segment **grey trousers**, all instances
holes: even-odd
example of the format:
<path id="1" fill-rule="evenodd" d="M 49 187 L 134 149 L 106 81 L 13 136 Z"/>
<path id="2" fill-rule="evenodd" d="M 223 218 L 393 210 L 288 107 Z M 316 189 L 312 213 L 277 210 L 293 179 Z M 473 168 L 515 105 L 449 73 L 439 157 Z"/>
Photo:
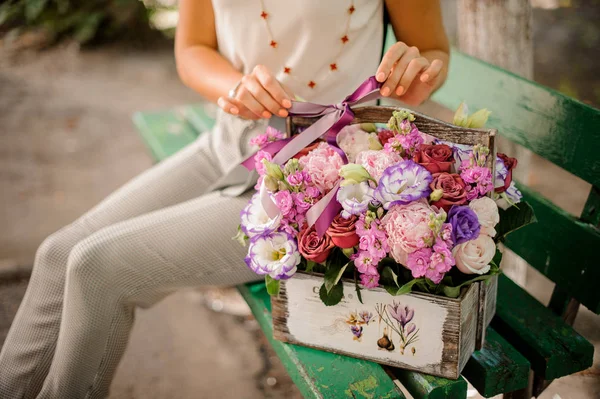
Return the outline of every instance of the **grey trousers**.
<path id="1" fill-rule="evenodd" d="M 246 267 L 243 261 L 246 250 L 230 238 L 235 234 L 240 212 L 250 198 L 248 194 L 233 198 L 223 197 L 217 192 L 207 193 L 208 188 L 223 174 L 223 163 L 239 157 L 225 141 L 231 140 L 213 132 L 205 134 L 190 146 L 134 179 L 80 218 L 47 238 L 38 250 L 29 286 L 0 354 L 0 399 L 33 398 L 72 399 L 106 397 L 112 377 L 126 347 L 136 306 L 150 306 L 180 288 L 205 285 L 232 285 L 257 280 L 257 276 Z"/>

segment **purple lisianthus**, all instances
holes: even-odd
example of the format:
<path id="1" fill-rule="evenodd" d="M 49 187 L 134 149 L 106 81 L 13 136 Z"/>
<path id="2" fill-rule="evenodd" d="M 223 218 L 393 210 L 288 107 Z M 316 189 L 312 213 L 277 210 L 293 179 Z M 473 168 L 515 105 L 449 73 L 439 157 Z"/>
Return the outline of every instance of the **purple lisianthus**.
<path id="1" fill-rule="evenodd" d="M 367 182 L 361 182 L 363 183 L 349 185 L 340 187 L 337 193 L 337 200 L 342 206 L 343 210 L 341 214 L 345 219 L 350 218 L 351 215 L 359 215 L 365 212 L 368 208 L 369 203 L 373 198 L 373 189 L 369 186 Z"/>
<path id="2" fill-rule="evenodd" d="M 259 195 L 255 194 L 250 200 L 246 207 L 240 212 L 241 220 L 241 229 L 247 236 L 251 238 L 258 235 L 268 234 L 274 231 L 279 227 L 282 217 L 281 213 L 273 219 L 269 218 L 261 203 Z"/>
<path id="3" fill-rule="evenodd" d="M 479 236 L 480 228 L 480 224 L 477 216 L 473 210 L 467 206 L 453 206 L 448 213 L 447 220 L 452 226 L 452 230 L 451 234 L 453 243 L 456 245 L 475 239 Z"/>
<path id="4" fill-rule="evenodd" d="M 384 171 L 377 188 L 374 193 L 375 199 L 382 203 L 384 209 L 388 210 L 395 205 L 404 205 L 422 198 L 428 197 L 431 192 L 430 185 L 433 179 L 431 173 L 422 166 L 410 160 L 405 160 L 391 166 Z"/>
<path id="5" fill-rule="evenodd" d="M 296 241 L 293 237 L 284 231 L 279 231 L 266 235 L 257 236 L 251 239 L 248 254 L 245 260 L 248 267 L 256 273 L 260 275 L 268 274 L 274 279 L 287 279 L 295 273 L 300 262 L 301 258 Z"/>

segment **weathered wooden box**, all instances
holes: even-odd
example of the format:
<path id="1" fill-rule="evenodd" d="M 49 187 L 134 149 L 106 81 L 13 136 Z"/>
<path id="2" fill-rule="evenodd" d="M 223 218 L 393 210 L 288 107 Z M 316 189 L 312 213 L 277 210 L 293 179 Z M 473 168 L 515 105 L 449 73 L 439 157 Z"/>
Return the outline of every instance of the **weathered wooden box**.
<path id="1" fill-rule="evenodd" d="M 323 277 L 299 272 L 292 279 L 281 281 L 280 296 L 272 298 L 272 309 L 274 336 L 278 340 L 374 361 L 379 363 L 439 376 L 456 379 L 473 352 L 483 345 L 485 331 L 495 312 L 497 278 L 493 277 L 489 283 L 477 282 L 465 289 L 457 299 L 421 293 L 415 293 L 394 297 L 382 288 L 362 290 L 363 304 L 356 298 L 354 282 L 344 282 L 344 297 L 338 305 L 326 307 L 319 297 L 319 290 L 323 282 Z M 421 132 L 458 144 L 483 145 L 492 150 L 487 164 L 494 175 L 496 153 L 495 142 L 496 129 L 474 129 L 455 126 L 413 111 L 416 118 L 415 122 Z M 367 106 L 354 109 L 354 123 L 386 123 L 397 107 Z M 315 122 L 319 118 L 287 117 L 287 132 L 293 134 Z"/>
<path id="2" fill-rule="evenodd" d="M 483 344 L 485 330 L 495 313 L 497 278 L 493 277 L 489 282 L 477 282 L 465 289 L 457 299 L 420 293 L 392 296 L 382 288 L 361 290 L 363 303 L 358 300 L 353 282 L 344 282 L 344 297 L 340 303 L 334 306 L 325 306 L 319 297 L 319 290 L 323 282 L 323 276 L 299 272 L 291 279 L 282 281 L 279 297 L 272 297 L 272 310 L 274 337 L 278 340 L 373 361 L 378 363 L 454 379 L 458 378 L 463 368 L 473 352 Z"/>

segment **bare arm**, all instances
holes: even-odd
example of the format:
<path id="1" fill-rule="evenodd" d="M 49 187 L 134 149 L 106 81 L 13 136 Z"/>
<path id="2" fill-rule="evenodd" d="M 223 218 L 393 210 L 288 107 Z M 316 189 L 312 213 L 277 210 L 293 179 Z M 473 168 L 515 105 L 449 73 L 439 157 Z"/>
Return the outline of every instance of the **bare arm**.
<path id="1" fill-rule="evenodd" d="M 411 105 L 418 105 L 428 98 L 432 92 L 441 86 L 447 77 L 449 57 L 449 45 L 443 24 L 439 0 L 405 0 L 401 2 L 396 0 L 386 0 L 386 4 L 395 35 L 400 41 L 390 48 L 385 55 L 377 72 L 377 80 L 385 82 L 382 88 L 382 94 L 387 96 L 391 95 Z"/>
<path id="2" fill-rule="evenodd" d="M 283 108 L 289 108 L 291 104 L 289 97 L 279 83 L 265 67 L 258 65 L 251 74 L 245 75 L 235 69 L 218 51 L 214 15 L 211 0 L 179 0 L 179 18 L 175 41 L 175 56 L 179 75 L 184 83 L 210 101 L 215 102 L 227 112 L 249 119 L 267 118 L 276 113 L 281 116 L 287 116 L 287 111 Z M 229 98 L 228 93 L 240 79 L 242 83 L 238 89 L 235 98 Z"/>

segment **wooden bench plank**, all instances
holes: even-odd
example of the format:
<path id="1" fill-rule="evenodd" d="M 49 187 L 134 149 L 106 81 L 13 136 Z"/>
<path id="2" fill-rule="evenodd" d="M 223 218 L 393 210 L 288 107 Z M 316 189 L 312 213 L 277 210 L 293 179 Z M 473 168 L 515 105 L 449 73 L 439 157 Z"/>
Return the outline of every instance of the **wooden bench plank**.
<path id="1" fill-rule="evenodd" d="M 530 264 L 553 281 L 559 283 L 562 288 L 581 303 L 596 313 L 600 313 L 600 292 L 597 288 L 597 283 L 600 279 L 600 270 L 595 259 L 595 250 L 600 247 L 600 233 L 595 226 L 580 221 L 531 190 L 519 184 L 525 200 L 532 206 L 535 211 L 538 222 L 512 234 L 507 238 L 506 245 Z"/>
<path id="2" fill-rule="evenodd" d="M 249 305 L 267 338 L 281 359 L 293 380 L 305 398 L 404 398 L 404 396 L 381 366 L 375 363 L 321 351 L 310 348 L 283 343 L 273 338 L 270 298 L 263 283 L 259 283 L 243 285 L 238 287 L 240 292 Z"/>
<path id="3" fill-rule="evenodd" d="M 535 372 L 546 379 L 553 379 L 578 372 L 588 368 L 592 365 L 594 348 L 592 344 L 579 334 L 575 330 L 506 276 L 500 275 L 499 284 L 496 317 L 492 320 L 492 325 L 495 330 L 529 360 L 532 368 Z"/>
<path id="4" fill-rule="evenodd" d="M 443 87 L 433 95 L 433 99 L 451 109 L 456 109 L 463 99 L 472 109 L 487 108 L 492 112 L 487 127 L 498 129 L 500 135 L 531 150 L 541 156 L 596 186 L 600 186 L 600 159 L 597 155 L 597 150 L 600 146 L 600 135 L 594 134 L 600 125 L 600 111 L 574 99 L 469 56 L 453 51 L 451 57 L 449 77 Z"/>
<path id="5" fill-rule="evenodd" d="M 485 397 L 491 397 L 503 393 L 510 392 L 527 387 L 529 376 L 530 364 L 528 360 L 524 357 L 492 328 L 488 327 L 483 348 L 475 352 L 469 360 L 463 370 L 463 376 L 477 389 L 479 393 Z"/>
<path id="6" fill-rule="evenodd" d="M 409 392 L 415 399 L 443 399 L 448 398 L 465 399 L 467 394 L 467 382 L 461 377 L 456 380 L 447 379 L 433 376 L 412 371 L 393 368 L 388 368 L 389 372 L 396 376 L 400 382 Z"/>

